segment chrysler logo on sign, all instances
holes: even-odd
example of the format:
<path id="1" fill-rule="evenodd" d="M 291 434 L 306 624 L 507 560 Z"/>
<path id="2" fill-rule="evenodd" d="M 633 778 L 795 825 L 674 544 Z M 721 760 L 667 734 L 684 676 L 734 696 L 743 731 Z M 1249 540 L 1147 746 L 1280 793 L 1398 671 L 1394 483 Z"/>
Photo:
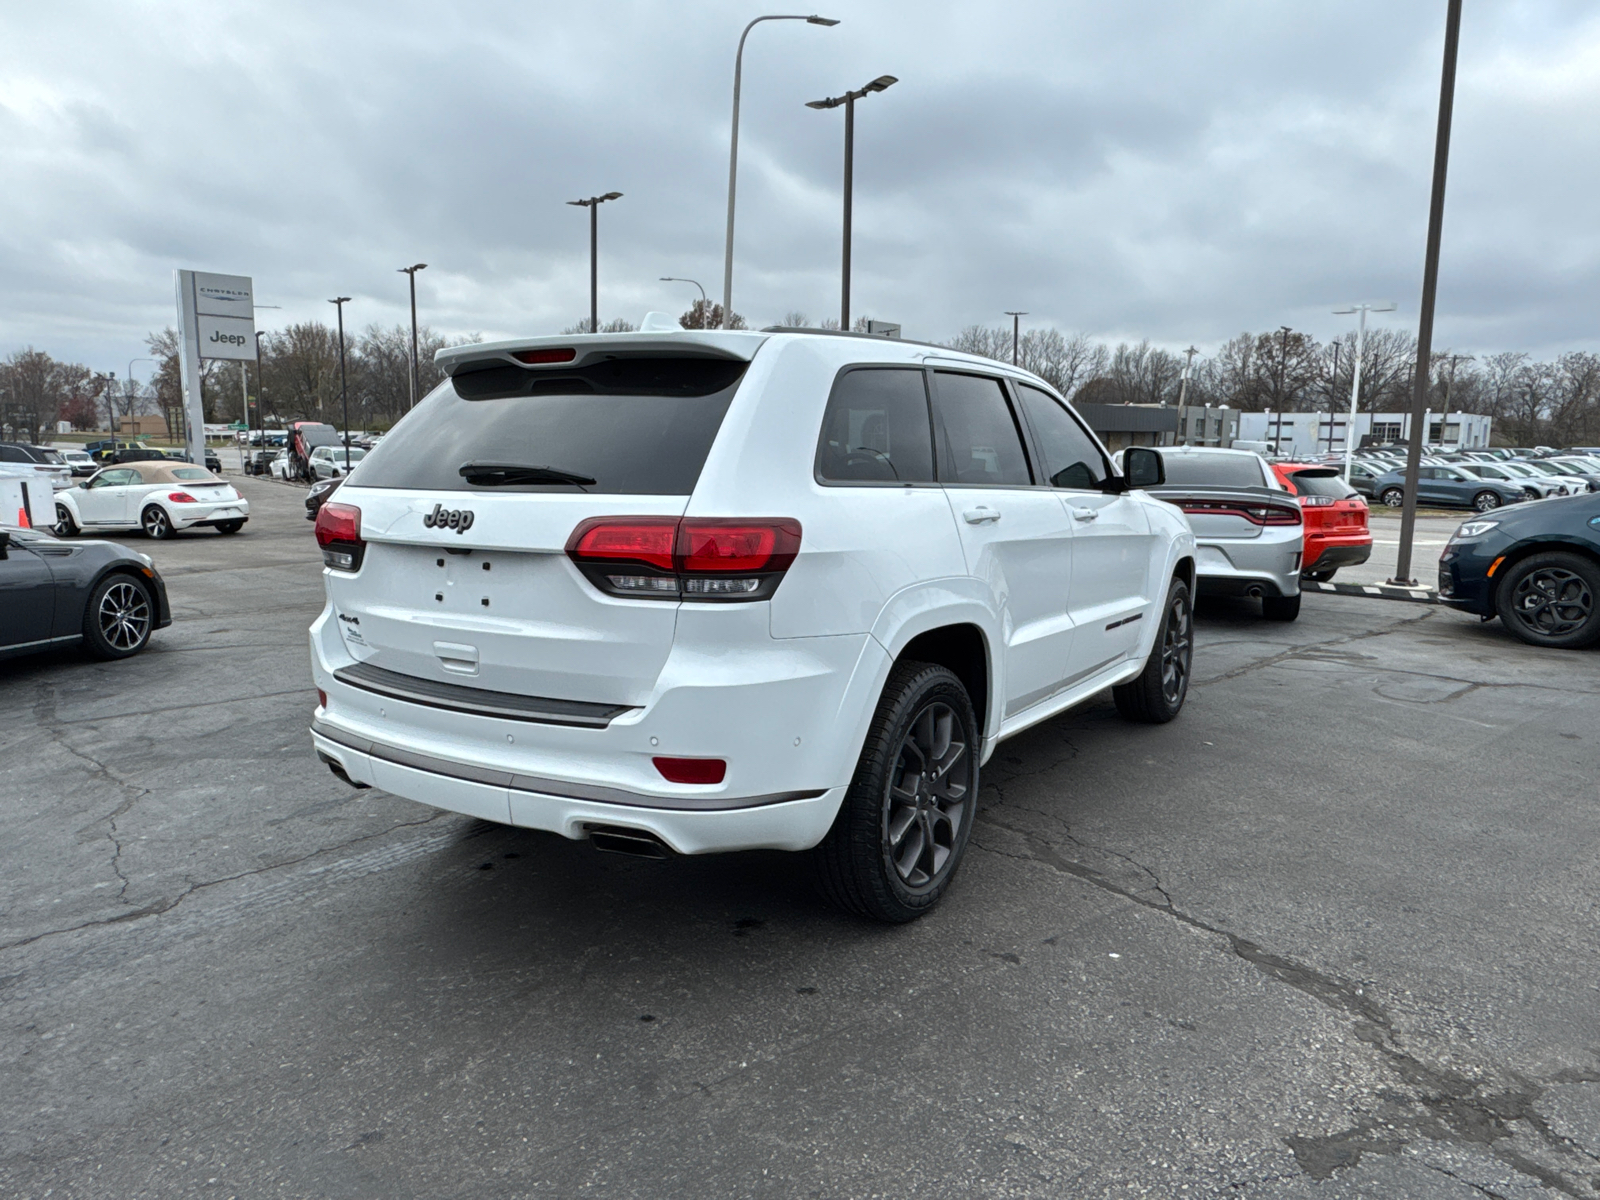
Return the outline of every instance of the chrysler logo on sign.
<path id="1" fill-rule="evenodd" d="M 446 510 L 437 502 L 434 509 L 423 516 L 423 522 L 426 527 L 456 530 L 460 534 L 470 528 L 474 520 L 474 513 L 470 510 Z"/>

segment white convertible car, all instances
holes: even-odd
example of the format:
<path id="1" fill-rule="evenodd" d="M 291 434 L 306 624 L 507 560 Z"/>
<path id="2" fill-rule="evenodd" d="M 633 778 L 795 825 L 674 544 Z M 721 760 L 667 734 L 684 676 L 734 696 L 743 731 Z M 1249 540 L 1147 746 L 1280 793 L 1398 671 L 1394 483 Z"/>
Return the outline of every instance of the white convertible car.
<path id="1" fill-rule="evenodd" d="M 80 485 L 56 493 L 57 536 L 69 537 L 79 532 L 142 529 L 147 536 L 162 540 L 178 530 L 207 526 L 227 535 L 237 533 L 248 520 L 249 504 L 236 489 L 207 470 L 183 462 L 145 461 L 106 467 Z"/>

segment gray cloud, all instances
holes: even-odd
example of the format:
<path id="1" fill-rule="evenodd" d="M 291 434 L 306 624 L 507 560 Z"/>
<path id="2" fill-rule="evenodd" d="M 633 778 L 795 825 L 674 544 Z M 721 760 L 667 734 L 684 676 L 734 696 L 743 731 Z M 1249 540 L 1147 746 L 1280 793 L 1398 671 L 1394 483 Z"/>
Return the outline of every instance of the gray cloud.
<path id="1" fill-rule="evenodd" d="M 405 262 L 428 261 L 418 289 L 425 320 L 441 329 L 506 336 L 554 330 L 587 312 L 587 220 L 563 201 L 614 188 L 626 196 L 601 210 L 602 317 L 683 310 L 695 293 L 658 275 L 692 276 L 719 293 L 732 53 L 750 5 L 302 4 L 193 3 L 59 4 L 11 10 L 0 52 L 0 136 L 11 165 L 0 206 L 0 352 L 29 343 L 107 370 L 141 352 L 143 332 L 172 322 L 171 271 L 180 266 L 253 274 L 264 326 L 330 314 L 325 297 L 349 293 L 355 325 L 403 319 Z M 935 340 L 1018 307 L 1038 323 L 1181 346 L 1287 322 L 1326 337 L 1343 327 L 1327 310 L 1355 298 L 1396 298 L 1395 323 L 1415 326 L 1442 28 L 1442 4 L 1248 2 L 971 5 L 853 1 L 826 8 L 837 29 L 771 22 L 750 35 L 742 129 L 735 306 L 761 324 L 797 308 L 817 319 L 837 312 L 841 114 L 802 107 L 887 71 L 902 82 L 858 106 L 854 308 Z M 1600 187 L 1600 19 L 1589 4 L 1480 0 L 1467 10 L 1436 342 L 1470 350 L 1592 348 L 1600 280 L 1600 242 L 1592 198 Z"/>

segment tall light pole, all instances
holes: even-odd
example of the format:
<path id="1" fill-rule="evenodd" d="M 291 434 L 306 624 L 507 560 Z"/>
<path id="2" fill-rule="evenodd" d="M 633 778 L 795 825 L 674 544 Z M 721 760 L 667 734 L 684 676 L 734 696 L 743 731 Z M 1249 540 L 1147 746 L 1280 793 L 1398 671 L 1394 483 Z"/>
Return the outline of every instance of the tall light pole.
<path id="1" fill-rule="evenodd" d="M 622 193 L 613 191 L 602 195 L 566 202 L 570 205 L 589 209 L 590 225 L 590 281 L 591 287 L 589 333 L 598 333 L 597 284 L 597 215 L 598 207 L 601 203 L 621 198 Z"/>
<path id="2" fill-rule="evenodd" d="M 136 362 L 148 362 L 158 366 L 155 359 L 144 357 L 131 359 L 128 364 L 127 373 L 127 386 L 125 396 L 125 403 L 128 410 L 126 415 L 130 417 L 134 392 L 134 383 L 132 375 L 132 365 Z M 117 434 L 116 423 L 116 415 L 114 410 L 111 415 L 112 433 L 114 441 Z M 170 439 L 171 430 L 167 432 Z"/>
<path id="3" fill-rule="evenodd" d="M 1277 399 L 1279 406 L 1274 443 L 1274 457 L 1281 456 L 1281 433 L 1284 398 L 1286 360 L 1287 352 L 1287 339 L 1292 327 L 1282 326 L 1280 330 L 1280 359 L 1278 373 Z"/>
<path id="4" fill-rule="evenodd" d="M 1025 311 L 1005 310 L 1005 315 L 1013 316 L 1013 366 L 1019 366 L 1019 344 L 1020 316 L 1029 314 Z"/>
<path id="5" fill-rule="evenodd" d="M 798 15 L 767 15 L 755 18 L 745 28 L 740 37 L 736 57 L 730 142 L 730 161 L 723 288 L 722 328 L 727 328 L 732 315 L 732 298 L 731 294 L 737 166 L 742 58 L 745 41 L 752 29 L 762 21 L 785 20 L 802 20 L 810 24 L 829 27 L 837 25 L 840 21 L 812 14 L 808 16 Z"/>
<path id="6" fill-rule="evenodd" d="M 701 298 L 700 328 L 705 328 L 710 317 L 709 308 L 705 291 L 702 285 L 695 280 L 682 277 L 659 277 L 660 281 L 667 282 L 683 282 L 692 284 L 699 290 Z"/>
<path id="7" fill-rule="evenodd" d="M 1401 527 L 1394 583 L 1403 586 L 1412 585 L 1411 565 L 1419 474 L 1423 442 L 1427 431 L 1423 429 L 1431 374 L 1431 349 L 1453 103 L 1462 0 L 1448 0 L 1425 262 L 1420 311 L 1416 366 L 1413 383 L 1411 434 L 1408 447 Z"/>
<path id="8" fill-rule="evenodd" d="M 1335 315 L 1359 314 L 1358 323 L 1358 332 L 1353 369 L 1350 409 L 1346 433 L 1345 478 L 1346 484 L 1350 482 L 1364 352 L 1365 329 L 1368 312 L 1393 312 L 1396 308 L 1394 301 L 1385 301 L 1377 304 L 1363 303 L 1333 311 Z M 1330 450 L 1331 446 L 1331 420 L 1330 416 Z"/>
<path id="9" fill-rule="evenodd" d="M 1185 352 L 1186 358 L 1186 364 L 1180 379 L 1180 390 L 1176 405 L 1181 411 L 1185 403 L 1187 388 L 1191 374 L 1193 358 L 1200 351 L 1192 344 Z"/>
<path id="10" fill-rule="evenodd" d="M 258 417 L 262 434 L 262 443 L 263 450 L 267 447 L 265 428 L 264 380 L 261 347 L 261 339 L 264 335 L 264 331 L 257 330 L 255 334 L 256 345 Z"/>
<path id="11" fill-rule="evenodd" d="M 346 370 L 345 340 L 342 313 L 344 303 L 349 302 L 350 297 L 341 296 L 330 300 L 336 307 L 338 314 L 338 328 L 340 363 L 341 392 L 343 409 L 343 442 L 345 449 L 345 471 L 347 476 L 350 469 L 348 401 Z"/>
<path id="12" fill-rule="evenodd" d="M 843 104 L 846 110 L 845 127 L 843 210 L 841 331 L 848 332 L 850 328 L 850 297 L 853 185 L 853 150 L 854 102 L 871 93 L 884 91 L 898 81 L 896 76 L 882 75 L 860 88 L 840 96 L 807 102 L 807 107 L 819 110 L 831 109 Z"/>
<path id="13" fill-rule="evenodd" d="M 409 278 L 411 325 L 410 397 L 408 408 L 414 407 L 418 399 L 419 383 L 418 350 L 418 330 L 415 273 L 426 268 L 427 263 L 418 263 L 411 266 L 397 269 L 397 273 L 406 273 Z"/>

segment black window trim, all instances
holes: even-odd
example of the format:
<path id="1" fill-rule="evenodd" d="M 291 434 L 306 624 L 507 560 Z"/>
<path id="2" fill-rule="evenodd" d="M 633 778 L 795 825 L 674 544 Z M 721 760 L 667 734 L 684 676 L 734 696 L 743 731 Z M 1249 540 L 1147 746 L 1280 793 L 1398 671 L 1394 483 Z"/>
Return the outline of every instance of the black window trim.
<path id="1" fill-rule="evenodd" d="M 1105 447 L 1083 421 L 1066 400 L 1045 386 L 1029 381 L 1006 377 L 1013 396 L 1013 409 L 1019 414 L 1026 429 L 1030 445 L 1036 445 L 1036 437 L 1021 400 L 1020 389 L 1025 386 L 1034 388 L 1055 402 L 1077 426 L 1100 455 L 1104 474 L 1107 480 L 1120 478 Z M 1063 488 L 1055 486 L 1046 476 L 1037 486 L 1056 492 L 1087 493 L 1097 495 L 1104 495 L 1107 488 Z M 1036 455 L 1043 474 L 1044 456 L 1040 450 Z"/>
<path id="2" fill-rule="evenodd" d="M 819 486 L 829 488 L 938 488 L 943 486 L 939 478 L 938 447 L 937 434 L 932 410 L 931 381 L 926 368 L 920 364 L 900 362 L 852 363 L 841 368 L 836 374 L 824 405 L 813 462 L 813 480 Z M 821 470 L 828 412 L 840 383 L 847 374 L 866 370 L 899 370 L 923 374 L 925 411 L 927 415 L 934 481 L 869 480 L 849 481 L 826 479 Z"/>
<path id="3" fill-rule="evenodd" d="M 950 488 L 989 490 L 1017 490 L 1027 488 L 1050 490 L 1049 485 L 1039 483 L 1039 473 L 1035 468 L 1036 456 L 1033 449 L 1031 433 L 1019 413 L 1019 406 L 1011 390 L 1007 385 L 1007 376 L 1002 373 L 990 373 L 971 366 L 924 363 L 924 369 L 928 376 L 927 384 L 930 406 L 930 423 L 933 419 L 931 406 L 937 383 L 933 377 L 940 373 L 966 375 L 1000 383 L 1002 396 L 1009 410 L 1020 441 L 1029 475 L 1029 483 L 975 483 L 943 480 L 940 461 L 940 447 L 937 425 L 933 426 L 935 476 L 943 487 Z"/>

